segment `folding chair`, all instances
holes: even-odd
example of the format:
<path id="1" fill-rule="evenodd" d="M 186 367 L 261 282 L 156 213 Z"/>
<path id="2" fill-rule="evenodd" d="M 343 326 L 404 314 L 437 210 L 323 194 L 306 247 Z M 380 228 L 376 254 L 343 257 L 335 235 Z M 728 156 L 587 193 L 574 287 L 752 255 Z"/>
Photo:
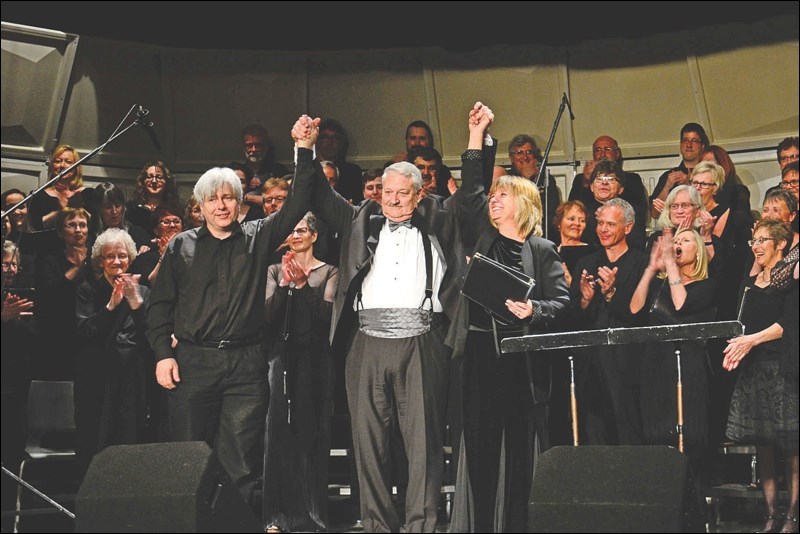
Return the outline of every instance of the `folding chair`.
<path id="1" fill-rule="evenodd" d="M 28 435 L 25 449 L 26 457 L 20 464 L 19 477 L 24 481 L 27 472 L 33 464 L 68 459 L 74 461 L 75 457 L 76 428 L 74 414 L 74 390 L 72 381 L 47 381 L 33 380 L 30 385 L 27 407 Z M 43 509 L 22 511 L 23 485 L 18 485 L 17 493 L 14 532 L 19 532 L 20 516 L 27 512 L 39 514 L 48 512 L 57 513 L 57 509 Z"/>

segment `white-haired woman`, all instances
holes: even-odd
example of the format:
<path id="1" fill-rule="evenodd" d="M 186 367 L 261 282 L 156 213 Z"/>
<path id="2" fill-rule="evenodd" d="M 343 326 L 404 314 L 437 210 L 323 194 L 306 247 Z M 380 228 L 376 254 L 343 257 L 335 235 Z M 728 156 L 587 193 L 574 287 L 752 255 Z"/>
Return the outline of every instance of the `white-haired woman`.
<path id="1" fill-rule="evenodd" d="M 146 337 L 146 311 L 149 293 L 147 288 L 139 285 L 139 275 L 131 275 L 128 270 L 137 253 L 137 248 L 131 236 L 122 229 L 110 228 L 99 235 L 92 248 L 92 264 L 95 275 L 78 287 L 76 306 L 79 343 L 75 379 L 75 414 L 77 434 L 76 450 L 82 475 L 88 467 L 93 455 L 110 445 L 140 443 L 148 440 L 147 413 L 147 381 L 153 382 L 153 358 Z"/>

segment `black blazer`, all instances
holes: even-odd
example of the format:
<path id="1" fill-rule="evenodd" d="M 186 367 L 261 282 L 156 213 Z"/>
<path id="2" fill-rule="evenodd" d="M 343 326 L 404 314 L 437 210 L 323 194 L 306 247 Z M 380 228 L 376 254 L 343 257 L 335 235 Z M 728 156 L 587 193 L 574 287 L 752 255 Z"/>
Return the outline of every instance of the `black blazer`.
<path id="1" fill-rule="evenodd" d="M 524 243 L 522 249 L 522 270 L 536 281 L 531 298 L 540 310 L 523 329 L 525 335 L 555 331 L 555 322 L 569 309 L 570 301 L 561 260 L 552 241 L 531 235 Z M 466 160 L 462 161 L 462 180 L 466 183 L 476 183 L 479 190 L 479 202 L 470 205 L 462 204 L 463 215 L 471 215 L 479 237 L 473 252 L 488 253 L 489 249 L 499 235 L 498 230 L 490 224 L 488 212 L 488 201 L 480 179 L 475 177 L 473 173 L 478 173 L 480 162 L 476 165 L 473 161 Z M 550 383 L 550 359 L 546 355 L 529 352 L 525 356 L 528 360 L 528 371 L 535 402 L 545 402 L 549 399 Z M 469 326 L 469 306 L 466 297 L 460 296 L 457 310 L 445 343 L 453 349 L 453 357 L 460 357 L 463 353 Z M 476 205 L 478 212 L 474 211 Z"/>

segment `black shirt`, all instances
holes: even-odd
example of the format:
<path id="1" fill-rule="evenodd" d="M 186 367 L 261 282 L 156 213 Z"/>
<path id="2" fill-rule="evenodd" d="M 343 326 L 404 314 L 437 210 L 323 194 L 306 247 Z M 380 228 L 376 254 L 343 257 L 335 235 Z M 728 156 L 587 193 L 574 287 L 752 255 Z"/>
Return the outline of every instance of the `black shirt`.
<path id="1" fill-rule="evenodd" d="M 610 261 L 604 248 L 601 248 L 595 252 L 580 259 L 572 273 L 573 280 L 570 289 L 570 295 L 575 311 L 580 310 L 581 293 L 580 288 L 581 273 L 584 269 L 597 280 L 599 267 L 604 266 L 610 269 L 618 268 L 615 285 L 616 290 L 610 302 L 606 302 L 598 284 L 595 288 L 594 296 L 588 307 L 582 314 L 582 329 L 605 329 L 611 327 L 624 327 L 637 326 L 637 321 L 631 313 L 629 307 L 633 294 L 649 261 L 648 255 L 640 250 L 630 248 L 614 262 Z"/>
<path id="2" fill-rule="evenodd" d="M 284 241 L 296 224 L 309 209 L 308 184 L 294 179 L 289 197 L 283 209 L 267 218 L 234 225 L 234 232 L 224 240 L 215 237 L 204 227 L 181 232 L 169 244 L 153 289 L 148 317 L 148 338 L 159 360 L 173 357 L 170 335 L 174 333 L 176 339 L 201 344 L 214 343 L 222 340 L 239 341 L 257 337 L 264 329 L 265 321 L 264 308 L 268 260 L 270 254 Z"/>
<path id="3" fill-rule="evenodd" d="M 684 161 L 681 161 L 679 166 L 670 169 L 666 171 L 660 176 L 656 185 L 652 193 L 649 198 L 651 202 L 656 198 L 657 198 L 666 185 L 668 175 L 672 172 L 678 170 L 683 172 L 688 175 L 691 175 L 691 170 L 687 168 Z M 675 187 L 674 184 L 670 189 L 670 190 Z"/>

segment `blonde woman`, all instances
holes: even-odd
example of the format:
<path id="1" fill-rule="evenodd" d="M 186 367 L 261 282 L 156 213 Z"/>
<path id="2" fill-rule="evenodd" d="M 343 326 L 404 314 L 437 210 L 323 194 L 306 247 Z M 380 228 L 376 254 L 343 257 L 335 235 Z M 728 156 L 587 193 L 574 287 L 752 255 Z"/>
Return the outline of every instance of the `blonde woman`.
<path id="1" fill-rule="evenodd" d="M 473 250 L 533 277 L 537 282 L 528 301 L 506 300 L 506 307 L 517 319 L 510 325 L 499 324 L 481 308 L 462 297 L 447 341 L 453 348 L 455 357 L 463 357 L 463 429 L 456 486 L 457 504 L 454 508 L 450 530 L 464 532 L 527 532 L 528 500 L 537 451 L 547 447 L 547 408 L 550 385 L 540 379 L 549 377 L 549 358 L 523 353 L 499 357 L 497 343 L 504 337 L 552 331 L 549 326 L 569 307 L 569 296 L 561 260 L 552 242 L 542 238 L 542 203 L 537 186 L 525 177 L 503 175 L 496 178 L 487 196 L 481 188 L 482 214 L 476 221 L 478 240 Z M 462 174 L 465 184 L 483 184 L 481 142 L 493 116 L 487 108 L 477 104 L 471 113 L 469 121 L 470 139 L 467 151 L 462 156 Z M 469 209 L 467 197 L 458 196 L 462 210 Z M 462 506 L 468 499 L 472 505 Z"/>
<path id="2" fill-rule="evenodd" d="M 677 446 L 679 439 L 677 432 L 677 361 L 674 350 L 680 349 L 682 387 L 684 451 L 690 460 L 694 473 L 694 481 L 699 485 L 704 484 L 705 478 L 703 457 L 708 439 L 708 374 L 705 340 L 689 340 L 676 343 L 668 342 L 648 343 L 642 360 L 641 377 L 641 407 L 643 436 L 645 444 Z M 714 299 L 717 282 L 709 277 L 709 256 L 702 236 L 692 228 L 680 228 L 674 236 L 671 228 L 667 227 L 651 248 L 650 260 L 636 289 L 630 304 L 630 312 L 646 314 L 647 324 L 652 326 L 686 324 L 714 321 L 715 315 Z"/>
<path id="3" fill-rule="evenodd" d="M 66 207 L 79 208 L 84 207 L 83 193 L 85 188 L 83 183 L 82 166 L 77 166 L 64 175 L 52 185 L 30 200 L 28 219 L 31 226 L 34 230 L 39 230 L 55 228 L 56 217 L 59 211 Z M 62 144 L 55 148 L 51 154 L 48 163 L 48 179 L 52 179 L 75 163 L 80 159 L 80 154 L 70 145 Z"/>

